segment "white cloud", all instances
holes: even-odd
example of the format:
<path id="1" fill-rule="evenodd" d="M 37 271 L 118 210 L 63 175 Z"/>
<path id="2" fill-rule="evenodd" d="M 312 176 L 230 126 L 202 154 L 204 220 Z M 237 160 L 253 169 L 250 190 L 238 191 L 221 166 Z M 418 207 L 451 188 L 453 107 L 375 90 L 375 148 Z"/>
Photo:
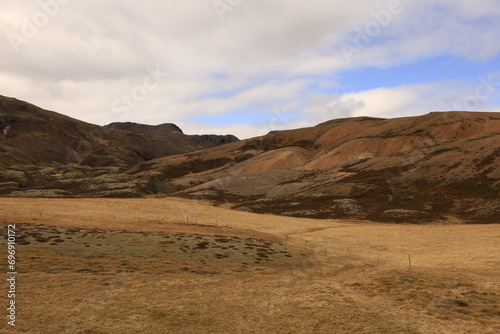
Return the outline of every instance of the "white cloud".
<path id="1" fill-rule="evenodd" d="M 489 91 L 482 80 L 466 84 L 455 81 L 444 81 L 421 84 L 404 85 L 391 88 L 380 88 L 331 96 L 325 95 L 318 95 L 310 98 L 308 107 L 303 110 L 310 122 L 309 126 L 336 118 L 366 116 L 389 118 L 419 115 L 434 111 L 499 111 L 493 106 L 489 106 L 488 101 L 499 95 L 500 87 L 500 73 L 496 73 L 493 80 L 499 83 L 495 87 L 496 91 Z"/>
<path id="2" fill-rule="evenodd" d="M 475 83 L 429 84 L 375 89 L 336 96 L 322 96 L 325 86 L 338 87 L 338 72 L 348 70 L 359 70 L 366 66 L 389 67 L 439 55 L 454 55 L 476 60 L 485 59 L 499 53 L 500 8 L 496 0 L 433 0 L 417 1 L 401 0 L 401 13 L 392 15 L 389 25 L 380 27 L 380 33 L 370 37 L 368 43 L 348 61 L 339 46 L 343 43 L 353 43 L 358 27 L 362 31 L 376 20 L 373 13 L 387 10 L 391 2 L 387 0 L 360 0 L 353 2 L 282 0 L 261 0 L 243 1 L 221 20 L 211 1 L 134 1 L 101 0 L 73 1 L 43 0 L 39 2 L 19 0 L 0 4 L 0 42 L 4 46 L 0 51 L 0 94 L 14 96 L 53 110 L 87 121 L 101 124 L 107 121 L 126 120 L 148 123 L 176 122 L 188 129 L 232 132 L 241 137 L 252 136 L 268 126 L 254 125 L 216 128 L 193 123 L 194 116 L 217 116 L 257 105 L 272 116 L 272 111 L 288 105 L 303 118 L 286 123 L 291 127 L 317 123 L 327 119 L 332 111 L 340 117 L 362 114 L 386 117 L 400 113 L 426 113 L 431 108 L 436 109 L 464 93 L 468 84 L 474 89 Z M 127 113 L 116 113 L 112 106 L 113 101 L 142 84 L 148 66 L 161 68 L 171 75 Z M 19 53 L 11 45 L 13 33 L 24 38 L 23 43 L 17 45 Z M 491 108 L 487 99 L 480 101 L 479 108 Z M 44 25 L 35 20 L 44 14 L 49 18 Z M 34 24 L 36 29 L 27 37 L 22 34 Z M 431 94 L 428 87 L 442 90 L 441 94 Z M 315 101 L 325 99 L 326 107 Z M 233 90 L 234 94 L 219 95 Z M 297 109 L 306 105 L 302 113 Z"/>

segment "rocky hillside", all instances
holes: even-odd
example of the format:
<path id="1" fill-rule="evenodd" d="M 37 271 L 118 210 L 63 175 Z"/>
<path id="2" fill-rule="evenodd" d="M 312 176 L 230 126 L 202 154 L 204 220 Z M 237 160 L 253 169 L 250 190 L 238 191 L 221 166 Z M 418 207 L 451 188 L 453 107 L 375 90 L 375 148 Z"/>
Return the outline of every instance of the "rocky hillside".
<path id="1" fill-rule="evenodd" d="M 7 167 L 28 165 L 45 166 L 74 163 L 92 167 L 101 167 L 105 166 L 122 167 L 132 166 L 137 163 L 165 156 L 190 152 L 196 149 L 186 144 L 170 139 L 153 137 L 111 129 L 87 123 L 53 112 L 42 109 L 28 103 L 13 99 L 0 96 L 0 167 Z"/>
<path id="2" fill-rule="evenodd" d="M 149 177 L 141 178 L 120 175 L 120 172 L 139 163 L 162 157 L 191 152 L 199 149 L 200 145 L 167 136 L 157 136 L 145 133 L 135 133 L 86 123 L 33 105 L 16 99 L 0 96 L 0 196 L 107 196 L 128 197 L 168 190 L 164 185 Z M 182 132 L 173 124 L 172 128 Z"/>
<path id="3" fill-rule="evenodd" d="M 208 150 L 158 159 L 139 164 L 128 171 L 128 175 L 153 176 L 173 190 L 171 195 L 212 200 L 218 203 L 232 203 L 234 208 L 261 213 L 268 212 L 291 216 L 323 218 L 352 218 L 402 222 L 461 219 L 472 222 L 497 223 L 500 216 L 499 188 L 500 180 L 500 113 L 453 112 L 441 113 L 435 112 L 423 116 L 394 119 L 357 118 L 334 120 L 312 128 L 274 132 L 264 136 L 230 144 Z"/>
<path id="4" fill-rule="evenodd" d="M 174 124 L 152 126 L 130 123 L 116 123 L 103 127 L 86 123 L 13 99 L 0 97 L 0 196 L 43 197 L 138 197 L 154 194 L 210 200 L 217 205 L 227 205 L 239 210 L 301 217 L 366 219 L 388 222 L 462 221 L 480 223 L 500 223 L 500 113 L 460 112 L 431 113 L 423 116 L 389 119 L 363 117 L 333 120 L 310 128 L 272 132 L 264 136 L 238 141 L 232 136 L 187 136 Z M 209 147 L 221 143 L 226 145 Z"/>
<path id="5" fill-rule="evenodd" d="M 168 123 L 157 125 L 156 126 L 140 124 L 129 122 L 116 122 L 105 126 L 106 128 L 122 130 L 145 135 L 152 137 L 161 138 L 167 140 L 175 140 L 178 142 L 200 149 L 210 148 L 213 147 L 238 141 L 239 139 L 233 135 L 185 135 L 179 127 L 174 124 Z"/>

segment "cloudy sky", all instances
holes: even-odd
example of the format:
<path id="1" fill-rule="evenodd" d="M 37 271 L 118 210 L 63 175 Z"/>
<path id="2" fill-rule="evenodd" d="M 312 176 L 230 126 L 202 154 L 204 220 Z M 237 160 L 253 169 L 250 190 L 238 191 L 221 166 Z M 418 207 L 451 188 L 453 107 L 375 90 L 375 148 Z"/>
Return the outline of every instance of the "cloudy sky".
<path id="1" fill-rule="evenodd" d="M 0 2 L 0 95 L 15 97 L 88 122 L 102 125 L 115 121 L 131 121 L 149 124 L 176 123 L 187 133 L 231 133 L 243 138 L 261 135 L 273 130 L 312 126 L 329 119 L 364 115 L 382 117 L 397 117 L 423 114 L 437 110 L 467 110 L 500 111 L 500 7 L 497 0 L 362 0 L 345 1 L 319 0 L 185 0 L 139 1 L 117 0 L 17 0 Z"/>

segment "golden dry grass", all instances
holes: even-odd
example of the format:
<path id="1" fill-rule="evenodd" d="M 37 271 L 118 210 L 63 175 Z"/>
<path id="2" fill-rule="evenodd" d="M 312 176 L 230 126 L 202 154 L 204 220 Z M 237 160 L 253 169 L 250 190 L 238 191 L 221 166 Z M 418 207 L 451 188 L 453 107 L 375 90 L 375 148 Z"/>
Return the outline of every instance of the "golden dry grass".
<path id="1" fill-rule="evenodd" d="M 15 223 L 20 230 L 60 239 L 65 242 L 36 242 L 32 236 L 28 245 L 18 245 L 19 264 L 18 287 L 18 325 L 13 332 L 3 323 L 0 333 L 349 333 L 500 333 L 499 285 L 500 279 L 500 227 L 496 225 L 395 225 L 356 221 L 315 220 L 253 214 L 214 207 L 202 202 L 166 198 L 162 199 L 0 199 L 0 223 Z M 204 249 L 195 252 L 190 240 L 193 235 L 201 240 L 214 240 L 219 236 L 273 241 L 271 248 L 277 250 L 285 243 L 292 257 L 273 257 L 271 262 L 243 264 L 238 256 L 200 261 Z M 163 234 L 183 236 L 171 244 L 161 243 Z M 162 247 L 154 245 L 165 245 L 166 256 L 158 255 Z M 175 252 L 186 245 L 189 253 Z M 408 268 L 408 254 L 412 257 L 412 270 Z M 307 260 L 300 256 L 305 252 L 310 255 Z M 215 241 L 211 247 L 220 247 Z"/>

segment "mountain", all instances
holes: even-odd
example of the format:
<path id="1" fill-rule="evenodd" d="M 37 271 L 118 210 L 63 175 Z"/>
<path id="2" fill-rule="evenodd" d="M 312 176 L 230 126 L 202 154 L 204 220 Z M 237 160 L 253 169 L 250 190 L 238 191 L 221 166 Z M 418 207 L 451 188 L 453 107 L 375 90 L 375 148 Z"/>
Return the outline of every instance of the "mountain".
<path id="1" fill-rule="evenodd" d="M 167 140 L 176 140 L 177 142 L 186 144 L 197 149 L 205 149 L 238 141 L 239 139 L 233 135 L 185 135 L 179 127 L 174 124 L 166 123 L 154 126 L 134 123 L 130 122 L 116 122 L 105 126 L 106 128 L 122 130 Z"/>
<path id="2" fill-rule="evenodd" d="M 170 139 L 153 137 L 110 129 L 80 121 L 60 114 L 42 109 L 28 103 L 14 99 L 0 96 L 0 167 L 24 165 L 51 166 L 55 163 L 62 164 L 75 163 L 92 167 L 112 166 L 119 167 L 131 166 L 137 163 L 159 157 L 193 151 L 195 147 Z"/>
<path id="3" fill-rule="evenodd" d="M 10 98 L 0 97 L 0 196 L 21 197 L 115 197 L 172 196 L 209 200 L 215 204 L 258 213 L 272 213 L 280 215 L 317 218 L 365 219 L 376 221 L 395 222 L 460 221 L 478 223 L 498 223 L 500 215 L 500 114 L 479 112 L 434 112 L 423 116 L 388 119 L 365 117 L 336 119 L 308 128 L 271 132 L 264 136 L 239 141 L 233 136 L 188 136 L 173 123 L 154 126 L 131 123 L 113 123 L 105 127 L 89 124 Z"/>
<path id="4" fill-rule="evenodd" d="M 173 191 L 169 195 L 212 200 L 219 204 L 225 203 L 237 209 L 261 213 L 272 213 L 290 216 L 321 218 L 349 218 L 404 222 L 460 219 L 471 222 L 497 223 L 500 216 L 499 185 L 500 180 L 500 114 L 473 112 L 435 112 L 423 116 L 392 119 L 382 119 L 365 117 L 333 120 L 311 128 L 272 132 L 264 136 L 241 141 L 203 151 L 161 158 L 142 163 L 128 170 L 125 174 L 137 176 L 153 175 Z"/>
<path id="5" fill-rule="evenodd" d="M 136 133 L 90 124 L 50 111 L 42 109 L 29 103 L 12 98 L 0 96 L 0 195 L 12 194 L 16 196 L 64 196 L 68 195 L 101 196 L 139 196 L 145 193 L 160 191 L 166 188 L 150 177 L 144 180 L 116 175 L 122 170 L 132 167 L 138 163 L 161 157 L 191 152 L 201 147 L 192 140 L 180 140 L 172 136 L 156 136 L 145 133 Z M 150 190 L 139 192 L 134 190 L 124 194 L 120 190 L 120 185 L 113 184 L 112 189 L 108 189 L 108 180 L 118 180 L 128 188 L 146 187 Z M 171 125 L 172 129 L 182 132 L 175 125 Z M 213 145 L 217 143 L 218 138 L 213 138 Z M 104 188 L 98 186 L 101 182 Z"/>

